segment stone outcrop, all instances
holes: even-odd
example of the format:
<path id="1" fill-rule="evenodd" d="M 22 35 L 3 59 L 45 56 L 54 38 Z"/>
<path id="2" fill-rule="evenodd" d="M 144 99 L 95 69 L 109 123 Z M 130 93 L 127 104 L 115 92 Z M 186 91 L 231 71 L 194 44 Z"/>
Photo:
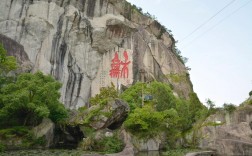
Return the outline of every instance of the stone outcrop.
<path id="1" fill-rule="evenodd" d="M 67 125 L 61 126 L 63 125 L 57 125 L 55 129 L 55 134 L 53 140 L 54 138 L 54 144 L 53 148 L 62 148 L 71 149 L 75 149 L 77 148 L 79 143 L 81 142 L 84 137 L 84 135 L 79 125 L 74 126 L 72 125 Z"/>
<path id="2" fill-rule="evenodd" d="M 134 82 L 142 80 L 147 81 L 156 80 L 172 84 L 176 93 L 181 96 L 186 97 L 192 92 L 192 88 L 188 73 L 184 65 L 178 58 L 174 50 L 175 41 L 169 33 L 163 31 L 164 29 L 158 22 L 148 17 L 141 14 L 124 0 L 18 0 L 2 0 L 0 7 L 0 34 L 5 35 L 24 47 L 25 54 L 21 54 L 30 60 L 33 65 L 32 71 L 40 70 L 46 74 L 50 74 L 63 83 L 61 91 L 61 100 L 67 108 L 74 109 L 87 104 L 89 97 L 98 93 L 100 87 L 108 86 L 113 82 L 119 90 L 121 85 L 128 86 Z M 170 75 L 175 75 L 181 78 L 180 81 L 175 81 Z"/>
<path id="3" fill-rule="evenodd" d="M 125 144 L 125 146 L 123 150 L 124 151 L 118 152 L 120 153 L 111 154 L 107 154 L 107 156 L 134 156 L 137 152 L 137 151 L 131 142 L 131 137 L 129 133 L 128 133 L 124 130 L 122 130 L 121 133 L 123 137 L 123 140 Z"/>
<path id="4" fill-rule="evenodd" d="M 147 139 L 143 138 L 145 139 L 140 139 L 133 137 L 132 138 L 132 142 L 137 151 L 157 151 L 161 150 L 161 144 L 162 142 L 160 138 L 158 137 Z"/>
<path id="5" fill-rule="evenodd" d="M 217 151 L 218 154 L 223 155 L 252 155 L 252 137 L 251 139 L 252 133 L 252 106 L 246 105 L 248 106 L 240 107 L 239 109 L 232 113 L 218 113 L 209 117 L 206 122 L 214 122 L 218 121 L 224 124 L 217 126 L 207 126 L 203 128 L 202 127 L 201 136 L 202 138 L 200 142 L 200 147 L 204 149 L 210 149 L 216 151 Z"/>
<path id="6" fill-rule="evenodd" d="M 92 117 L 90 122 L 90 126 L 97 130 L 100 129 L 109 128 L 114 130 L 115 129 L 120 127 L 126 118 L 128 114 L 129 110 L 129 108 L 128 104 L 123 101 L 119 99 L 114 99 L 116 100 L 108 101 L 108 102 L 104 107 L 99 110 L 99 114 L 96 115 Z M 93 109 L 97 109 L 95 105 L 94 107 L 90 107 L 90 109 L 88 110 L 92 111 Z"/>
<path id="7" fill-rule="evenodd" d="M 30 61 L 25 51 L 24 52 L 24 47 L 20 44 L 14 40 L 4 35 L 0 34 L 0 43 L 4 45 L 4 47 L 6 50 L 7 51 L 7 55 L 15 56 L 16 60 L 17 58 L 17 63 L 18 63 L 20 68 L 18 68 L 17 72 L 28 72 L 32 70 L 33 65 Z"/>
<path id="8" fill-rule="evenodd" d="M 43 119 L 42 123 L 37 126 L 32 129 L 34 130 L 32 130 L 36 138 L 44 137 L 45 141 L 45 143 L 44 147 L 48 148 L 52 146 L 53 146 L 54 142 L 53 143 L 54 136 L 55 124 L 49 119 L 45 119 L 47 118 Z"/>

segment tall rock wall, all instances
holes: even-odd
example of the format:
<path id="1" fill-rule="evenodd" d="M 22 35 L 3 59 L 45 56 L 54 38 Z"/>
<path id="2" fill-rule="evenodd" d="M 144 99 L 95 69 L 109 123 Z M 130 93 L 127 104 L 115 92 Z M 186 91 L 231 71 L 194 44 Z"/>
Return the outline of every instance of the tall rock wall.
<path id="1" fill-rule="evenodd" d="M 40 70 L 46 74 L 50 74 L 63 83 L 61 91 L 61 101 L 68 107 L 73 109 L 87 104 L 89 97 L 98 93 L 100 88 L 109 85 L 113 82 L 117 86 L 123 85 L 128 86 L 134 82 L 142 80 L 147 81 L 156 80 L 169 83 L 173 87 L 175 92 L 180 96 L 187 98 L 189 93 L 192 92 L 192 88 L 188 73 L 183 63 L 180 62 L 173 50 L 174 44 L 174 39 L 167 32 L 163 32 L 162 27 L 158 22 L 141 14 L 124 0 L 1 0 L 0 11 L 0 34 L 7 36 L 23 46 L 26 53 L 29 59 L 33 64 L 33 72 Z"/>

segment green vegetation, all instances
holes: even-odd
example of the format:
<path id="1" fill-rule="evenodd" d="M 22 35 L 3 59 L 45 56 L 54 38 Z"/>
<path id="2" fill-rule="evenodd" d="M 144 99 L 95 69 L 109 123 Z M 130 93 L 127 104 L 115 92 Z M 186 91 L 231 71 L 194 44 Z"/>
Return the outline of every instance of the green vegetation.
<path id="1" fill-rule="evenodd" d="M 158 135 L 165 129 L 169 127 L 170 128 L 176 126 L 178 119 L 178 115 L 176 111 L 177 110 L 172 109 L 161 112 L 159 112 L 155 111 L 152 107 L 147 105 L 142 108 L 136 108 L 133 113 L 130 114 L 128 118 L 124 123 L 125 128 L 133 134 L 140 137 L 141 138 L 149 138 L 154 137 Z"/>
<path id="2" fill-rule="evenodd" d="M 249 93 L 249 96 L 252 96 L 252 89 Z"/>
<path id="3" fill-rule="evenodd" d="M 233 104 L 226 104 L 226 102 L 223 106 L 223 107 L 226 112 L 231 113 L 235 111 L 236 110 L 236 106 Z"/>
<path id="4" fill-rule="evenodd" d="M 174 148 L 177 147 L 176 143 L 178 139 L 183 139 L 186 143 L 186 135 L 191 132 L 194 123 L 207 115 L 203 112 L 207 112 L 207 108 L 201 104 L 196 94 L 192 93 L 188 101 L 181 99 L 175 97 L 172 91 L 168 85 L 160 82 L 152 82 L 148 84 L 137 83 L 123 92 L 120 96 L 123 100 L 127 101 L 131 108 L 131 111 L 128 117 L 124 123 L 125 128 L 134 135 L 140 138 L 149 138 L 157 136 L 166 133 L 167 146 L 170 148 Z M 144 102 L 142 106 L 142 95 L 151 95 L 153 99 Z"/>
<path id="5" fill-rule="evenodd" d="M 124 145 L 121 139 L 118 138 L 118 136 L 112 136 L 110 137 L 105 137 L 100 140 L 96 140 L 93 148 L 95 150 L 93 151 L 98 151 L 104 153 L 117 153 L 123 150 Z"/>
<path id="6" fill-rule="evenodd" d="M 93 129 L 88 127 L 86 127 L 82 130 L 85 132 L 87 137 L 82 141 L 80 145 L 80 149 L 87 151 L 93 151 L 101 153 L 117 153 L 123 150 L 124 146 L 122 139 L 119 138 L 119 136 L 118 132 L 114 132 L 113 135 L 114 136 L 104 136 L 97 138 L 95 136 L 95 132 L 97 132 Z"/>
<path id="7" fill-rule="evenodd" d="M 184 57 L 181 55 L 181 51 L 175 46 L 173 50 L 175 54 L 181 63 L 186 64 L 188 60 L 188 58 Z"/>
<path id="8" fill-rule="evenodd" d="M 120 98 L 127 102 L 128 103 L 130 107 L 130 111 L 132 112 L 135 108 L 140 107 L 141 107 L 142 103 L 142 91 L 144 91 L 144 93 L 148 93 L 147 85 L 143 83 L 138 82 L 123 92 L 120 96 Z"/>
<path id="9" fill-rule="evenodd" d="M 15 70 L 17 67 L 17 65 L 15 57 L 11 56 L 7 56 L 7 51 L 4 49 L 3 44 L 0 43 L 0 75 L 4 74 L 3 73 L 5 74 L 12 70 Z"/>
<path id="10" fill-rule="evenodd" d="M 0 87 L 1 87 L 5 84 L 13 81 L 14 78 L 10 76 L 7 76 L 8 73 L 13 70 L 17 69 L 17 65 L 16 60 L 13 56 L 7 56 L 7 52 L 4 48 L 2 44 L 0 42 Z M 1 107 L 1 102 L 0 105 Z"/>
<path id="11" fill-rule="evenodd" d="M 4 149 L 6 148 L 4 144 L 0 142 L 0 153 L 6 150 Z"/>
<path id="12" fill-rule="evenodd" d="M 14 143 L 17 148 L 25 148 L 37 146 L 43 146 L 45 143 L 45 137 L 36 138 L 31 130 L 33 126 L 37 125 L 41 122 L 43 118 L 49 118 L 55 122 L 58 123 L 63 121 L 67 118 L 68 114 L 63 104 L 59 102 L 60 95 L 58 91 L 62 85 L 50 76 L 46 76 L 41 72 L 36 72 L 35 74 L 29 73 L 23 73 L 17 76 L 7 77 L 7 74 L 11 71 L 16 69 L 17 67 L 16 59 L 11 56 L 6 56 L 7 53 L 2 44 L 0 44 L 0 151 L 2 151 L 7 147 L 6 142 L 10 141 Z"/>
<path id="13" fill-rule="evenodd" d="M 58 101 L 60 95 L 58 91 L 62 85 L 56 81 L 50 76 L 46 76 L 40 72 L 34 73 L 36 74 L 26 73 L 20 74 L 15 82 L 7 84 L 1 88 L 0 93 L 0 125 L 6 126 L 29 125 L 35 125 L 39 123 L 42 119 L 47 117 L 51 119 L 55 122 L 59 122 L 63 120 L 67 117 L 67 112 L 63 104 Z"/>
<path id="14" fill-rule="evenodd" d="M 107 87 L 100 88 L 100 93 L 95 96 L 96 97 L 91 97 L 90 99 L 90 103 L 93 107 L 93 105 L 99 105 L 97 104 L 103 105 L 101 104 L 106 104 L 109 99 L 113 99 L 118 98 L 118 94 L 113 83 L 111 83 L 111 86 Z"/>
<path id="15" fill-rule="evenodd" d="M 187 77 L 186 73 L 184 74 L 178 74 L 174 73 L 176 74 L 172 73 L 166 76 L 172 80 L 172 82 L 179 83 L 183 83 L 187 81 Z"/>
<path id="16" fill-rule="evenodd" d="M 92 108 L 88 110 L 86 106 L 80 107 L 78 110 L 78 116 L 75 122 L 75 124 L 78 124 L 89 125 L 92 120 L 94 117 L 98 117 L 99 115 L 103 115 L 107 117 L 111 116 L 111 113 L 113 112 L 101 112 L 102 109 L 104 109 L 109 101 L 118 98 L 118 94 L 113 84 L 111 84 L 111 86 L 100 88 L 100 93 L 95 96 L 90 98 L 90 105 L 93 106 Z M 77 120 L 81 119 L 83 120 L 81 123 Z"/>
<path id="17" fill-rule="evenodd" d="M 45 140 L 43 137 L 37 138 L 35 137 L 33 133 L 28 127 L 22 126 L 17 126 L 15 127 L 3 129 L 0 129 L 0 150 L 4 151 L 6 146 L 4 143 L 5 141 L 10 142 L 10 140 L 14 143 L 15 141 L 16 148 L 27 148 L 37 146 L 41 146 L 45 145 Z"/>

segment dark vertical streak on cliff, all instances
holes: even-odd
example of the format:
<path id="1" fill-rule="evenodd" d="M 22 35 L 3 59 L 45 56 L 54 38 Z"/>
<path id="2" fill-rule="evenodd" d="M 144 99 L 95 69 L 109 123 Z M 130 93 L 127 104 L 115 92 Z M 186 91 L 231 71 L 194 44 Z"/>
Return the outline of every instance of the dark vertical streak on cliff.
<path id="1" fill-rule="evenodd" d="M 21 10 L 19 16 L 19 18 L 21 18 L 23 13 L 24 6 L 25 2 L 25 0 L 23 0 L 22 3 Z"/>
<path id="2" fill-rule="evenodd" d="M 102 11 L 104 0 L 100 0 L 100 16 L 102 16 Z"/>
<path id="3" fill-rule="evenodd" d="M 79 82 L 77 88 L 78 86 L 77 91 L 77 97 L 79 97 L 81 88 L 82 80 L 83 80 L 83 76 L 80 72 L 79 76 Z M 80 71 L 80 69 L 78 70 Z"/>
<path id="4" fill-rule="evenodd" d="M 22 21 L 21 28 L 19 41 L 17 42 L 21 43 L 20 42 L 25 30 L 25 17 Z"/>
<path id="5" fill-rule="evenodd" d="M 63 68 L 65 56 L 67 49 L 67 44 L 66 44 L 63 36 L 63 41 L 61 41 L 62 35 L 62 28 L 64 20 L 63 18 L 64 14 L 62 15 L 61 15 L 59 20 L 58 23 L 57 31 L 53 39 L 52 44 L 52 50 L 51 55 L 50 62 L 52 66 L 51 70 L 51 74 L 58 80 L 60 80 L 62 78 L 63 74 Z"/>
<path id="6" fill-rule="evenodd" d="M 11 0 L 10 5 L 9 12 L 8 10 L 8 15 L 7 19 L 11 18 L 10 17 L 10 13 L 12 6 L 13 0 Z"/>
<path id="7" fill-rule="evenodd" d="M 94 17 L 94 13 L 95 9 L 96 0 L 88 0 L 87 11 L 87 16 L 90 17 Z"/>
<path id="8" fill-rule="evenodd" d="M 76 76 L 72 68 L 73 64 L 72 66 L 73 62 L 73 59 L 70 53 L 69 52 L 68 59 L 68 72 L 69 74 L 67 83 L 66 88 L 65 95 L 65 99 L 67 99 L 67 101 L 65 101 L 65 105 L 69 108 L 71 105 L 72 100 L 74 91 L 74 84 L 76 81 Z"/>
<path id="9" fill-rule="evenodd" d="M 81 0 L 82 2 L 82 7 L 81 11 L 84 12 L 85 11 L 86 1 L 87 0 Z"/>
<path id="10" fill-rule="evenodd" d="M 69 107 L 75 107 L 77 103 L 77 98 L 79 98 L 81 87 L 83 79 L 83 76 L 80 72 L 81 69 L 76 65 L 74 60 L 71 54 L 72 53 L 69 53 L 68 58 L 68 69 L 69 75 L 66 87 L 65 95 L 65 99 L 68 99 L 65 101 L 65 105 Z M 76 92 L 76 96 L 74 97 L 74 92 L 75 94 Z M 74 69 L 77 69 L 77 71 L 74 71 Z M 72 98 L 76 98 L 74 99 Z"/>
<path id="11" fill-rule="evenodd" d="M 139 72 L 139 60 L 138 62 L 139 58 L 139 56 L 138 43 L 139 45 L 137 37 L 134 37 L 134 47 L 132 48 L 134 48 L 133 52 L 134 50 L 133 55 L 133 78 L 134 82 L 132 83 L 136 83 L 139 79 L 140 81 Z"/>

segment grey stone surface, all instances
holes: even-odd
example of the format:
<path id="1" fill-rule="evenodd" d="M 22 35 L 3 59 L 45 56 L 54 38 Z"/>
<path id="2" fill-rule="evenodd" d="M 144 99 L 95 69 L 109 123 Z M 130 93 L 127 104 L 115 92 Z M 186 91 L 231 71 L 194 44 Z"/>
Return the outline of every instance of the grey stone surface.
<path id="1" fill-rule="evenodd" d="M 109 101 L 100 112 L 99 115 L 96 116 L 91 119 L 90 126 L 97 130 L 106 128 L 112 125 L 113 124 L 117 124 L 123 123 L 123 122 L 126 118 L 129 111 L 129 107 L 128 104 L 123 101 L 119 99 L 114 99 L 116 100 Z M 105 114 L 111 114 L 109 115 L 105 116 L 107 115 Z M 89 109 L 92 110 L 92 107 Z"/>
<path id="2" fill-rule="evenodd" d="M 223 125 L 215 126 L 207 126 L 203 128 L 202 127 L 201 134 L 200 147 L 204 149 L 210 149 L 216 151 L 217 151 L 218 154 L 223 155 L 252 155 L 252 140 L 251 136 L 252 136 L 251 124 L 252 120 L 251 116 L 252 112 L 252 107 L 248 105 L 249 106 L 240 107 L 239 109 L 232 113 L 218 113 L 209 117 L 206 122 L 213 121 L 220 121 L 224 124 Z"/>
<path id="3" fill-rule="evenodd" d="M 159 151 L 161 147 L 162 140 L 158 136 L 156 137 L 147 139 L 143 138 L 145 139 L 140 139 L 136 137 L 132 137 L 132 143 L 138 152 L 139 151 Z"/>
<path id="4" fill-rule="evenodd" d="M 32 129 L 32 130 L 34 133 L 34 134 L 37 138 L 42 137 L 44 137 L 46 142 L 45 147 L 47 147 L 47 148 L 53 145 L 54 134 L 55 124 L 49 119 L 45 119 L 47 118 L 43 119 L 42 123 Z"/>
<path id="5" fill-rule="evenodd" d="M 28 58 L 34 66 L 32 70 L 34 72 L 40 70 L 46 74 L 51 74 L 58 80 L 63 83 L 61 91 L 61 100 L 66 107 L 73 109 L 86 105 L 90 96 L 98 93 L 100 88 L 108 85 L 112 82 L 119 82 L 115 79 L 113 80 L 109 75 L 110 63 L 115 53 L 119 49 L 133 52 L 132 61 L 133 66 L 129 69 L 130 75 L 128 84 L 141 80 L 140 70 L 145 71 L 143 75 L 145 81 L 156 80 L 172 84 L 176 93 L 186 98 L 192 90 L 191 82 L 184 64 L 180 62 L 174 52 L 174 47 L 175 41 L 167 32 L 160 35 L 161 25 L 152 19 L 142 15 L 136 11 L 132 11 L 130 6 L 126 4 L 124 0 L 73 0 L 69 1 L 61 0 L 35 0 L 31 1 L 25 0 L 2 0 L 0 7 L 0 33 L 14 40 L 18 43 L 23 46 Z M 176 74 L 180 76 L 187 76 L 182 81 L 178 82 L 173 81 L 169 76 L 171 74 Z"/>
<path id="6" fill-rule="evenodd" d="M 134 156 L 137 151 L 133 145 L 131 141 L 131 137 L 129 133 L 128 133 L 124 130 L 122 130 L 121 133 L 122 134 L 125 145 L 125 146 L 122 152 L 117 153 L 113 154 L 105 154 L 108 156 Z"/>

